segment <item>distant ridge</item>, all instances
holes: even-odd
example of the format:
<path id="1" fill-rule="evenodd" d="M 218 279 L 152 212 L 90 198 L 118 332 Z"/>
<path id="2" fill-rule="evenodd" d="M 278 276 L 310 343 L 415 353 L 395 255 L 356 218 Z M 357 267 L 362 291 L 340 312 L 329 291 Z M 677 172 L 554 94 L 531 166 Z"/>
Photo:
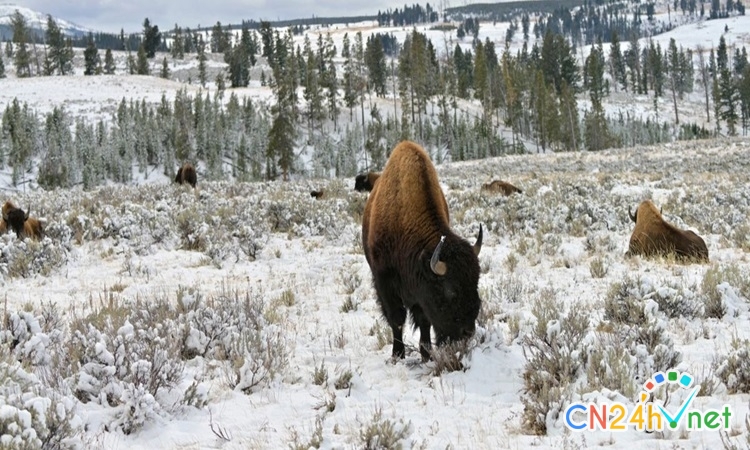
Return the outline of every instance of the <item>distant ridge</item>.
<path id="1" fill-rule="evenodd" d="M 43 35 L 46 29 L 47 20 L 48 14 L 33 10 L 29 8 L 11 3 L 0 3 L 0 39 L 6 41 L 12 38 L 11 18 L 17 9 L 25 18 L 31 32 L 37 35 Z M 81 26 L 69 21 L 53 16 L 53 17 L 64 34 L 71 37 L 79 37 L 87 35 L 90 32 L 95 32 L 95 30 Z"/>

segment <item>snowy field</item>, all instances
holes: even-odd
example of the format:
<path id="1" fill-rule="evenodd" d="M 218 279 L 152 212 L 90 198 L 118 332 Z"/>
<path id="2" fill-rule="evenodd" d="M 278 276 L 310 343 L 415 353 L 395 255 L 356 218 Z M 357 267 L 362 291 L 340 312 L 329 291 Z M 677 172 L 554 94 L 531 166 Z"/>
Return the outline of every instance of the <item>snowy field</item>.
<path id="1" fill-rule="evenodd" d="M 449 205 L 453 229 L 472 243 L 481 222 L 485 228 L 479 291 L 484 303 L 477 334 L 462 357 L 463 370 L 440 372 L 440 364 L 419 362 L 416 333 L 406 333 L 407 360 L 390 364 L 390 331 L 380 317 L 360 243 L 361 213 L 367 195 L 353 192 L 353 180 L 319 180 L 282 183 L 199 183 L 198 189 L 154 184 L 135 187 L 106 187 L 93 191 L 33 192 L 11 198 L 47 220 L 47 238 L 37 245 L 4 234 L 0 239 L 5 309 L 13 324 L 2 339 L 18 342 L 10 357 L 4 346 L 3 364 L 21 359 L 32 386 L 21 404 L 48 412 L 44 397 L 66 406 L 76 440 L 87 448 L 128 449 L 175 448 L 394 448 L 542 448 L 721 448 L 717 431 L 601 432 L 567 432 L 559 409 L 580 398 L 633 403 L 642 382 L 668 363 L 693 374 L 707 390 L 692 405 L 699 408 L 730 405 L 734 412 L 731 435 L 745 432 L 750 374 L 745 350 L 733 350 L 732 341 L 749 339 L 750 263 L 750 187 L 747 183 L 750 143 L 741 140 L 696 142 L 612 151 L 512 157 L 439 166 L 439 177 Z M 536 402 L 523 391 L 528 374 L 524 353 L 541 333 L 561 333 L 556 345 L 567 348 L 565 321 L 575 314 L 585 319 L 570 379 L 539 422 L 548 435 L 534 436 L 523 410 Z M 682 265 L 668 259 L 624 258 L 632 227 L 627 210 L 651 198 L 672 224 L 697 231 L 708 244 L 711 263 Z M 257 340 L 247 346 L 244 360 L 221 353 L 221 342 L 241 335 L 242 312 L 251 314 Z M 524 190 L 508 198 L 479 192 L 480 184 L 501 177 Z M 139 369 L 160 361 L 175 370 L 169 376 L 154 370 L 138 377 Z M 144 350 L 152 341 L 169 354 L 169 363 Z M 324 200 L 311 199 L 308 191 L 322 186 L 332 195 Z M 623 352 L 615 361 L 607 351 L 614 339 Z M 650 334 L 648 341 L 628 334 L 628 329 Z M 630 307 L 630 320 L 611 311 Z M 266 364 L 251 369 L 249 355 Z M 682 400 L 673 393 L 672 408 Z"/>

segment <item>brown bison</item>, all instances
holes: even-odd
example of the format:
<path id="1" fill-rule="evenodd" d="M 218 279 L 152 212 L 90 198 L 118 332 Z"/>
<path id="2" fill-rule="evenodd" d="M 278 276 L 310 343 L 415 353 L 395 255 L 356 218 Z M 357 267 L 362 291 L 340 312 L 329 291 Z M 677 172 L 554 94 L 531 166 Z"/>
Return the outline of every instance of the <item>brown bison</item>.
<path id="1" fill-rule="evenodd" d="M 21 209 L 16 207 L 11 201 L 6 201 L 2 208 L 2 224 L 0 231 L 4 232 L 10 229 L 14 231 L 19 239 L 27 237 L 37 241 L 43 237 L 43 228 L 41 223 L 38 219 L 29 217 L 29 213 L 25 212 Z"/>
<path id="2" fill-rule="evenodd" d="M 434 327 L 437 345 L 470 337 L 474 332 L 476 319 L 480 309 L 478 282 L 480 272 L 478 256 L 482 243 L 482 224 L 474 246 L 451 231 L 446 200 L 440 187 L 436 171 L 424 149 L 414 142 L 402 141 L 393 151 L 365 206 L 362 228 L 362 240 L 365 256 L 372 273 L 378 303 L 393 332 L 392 358 L 397 359 L 404 358 L 403 327 L 409 311 L 414 327 L 420 331 L 420 353 L 424 362 L 429 359 L 431 346 L 430 329 Z"/>
<path id="3" fill-rule="evenodd" d="M 357 175 L 355 178 L 355 185 L 354 189 L 359 192 L 365 192 L 363 191 L 371 192 L 376 182 L 381 175 L 381 173 L 373 172 L 368 172 L 370 173 Z"/>
<path id="4" fill-rule="evenodd" d="M 635 255 L 652 256 L 674 254 L 677 259 L 704 262 L 708 262 L 709 256 L 707 247 L 703 239 L 692 231 L 679 229 L 665 221 L 660 212 L 649 199 L 641 203 L 634 214 L 628 209 L 629 215 L 635 226 L 629 242 L 629 249 L 625 256 Z"/>
<path id="5" fill-rule="evenodd" d="M 311 197 L 315 198 L 316 199 L 323 199 L 325 195 L 325 191 L 323 189 L 315 191 L 316 190 L 314 190 L 310 192 Z"/>
<path id="6" fill-rule="evenodd" d="M 508 196 L 514 193 L 522 193 L 522 190 L 511 184 L 507 182 L 499 180 L 495 180 L 489 183 L 482 185 L 481 190 L 496 193 L 501 193 L 506 196 Z"/>
<path id="7" fill-rule="evenodd" d="M 178 169 L 175 179 L 175 182 L 180 184 L 189 183 L 194 189 L 197 182 L 197 174 L 195 169 L 193 165 L 189 163 L 185 163 L 183 166 Z"/>

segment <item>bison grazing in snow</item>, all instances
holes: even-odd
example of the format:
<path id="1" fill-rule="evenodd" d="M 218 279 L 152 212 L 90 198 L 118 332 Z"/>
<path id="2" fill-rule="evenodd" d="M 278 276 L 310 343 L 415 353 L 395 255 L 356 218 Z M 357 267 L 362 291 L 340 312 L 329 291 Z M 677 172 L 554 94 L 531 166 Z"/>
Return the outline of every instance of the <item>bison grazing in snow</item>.
<path id="1" fill-rule="evenodd" d="M 325 191 L 323 189 L 315 191 L 316 190 L 314 190 L 310 192 L 311 197 L 315 198 L 316 199 L 323 199 L 325 195 Z"/>
<path id="2" fill-rule="evenodd" d="M 29 213 L 25 212 L 21 209 L 16 207 L 11 201 L 6 201 L 2 208 L 2 224 L 0 227 L 0 231 L 4 232 L 11 228 L 15 232 L 18 238 L 22 239 L 26 237 L 36 240 L 41 239 L 43 235 L 43 228 L 41 223 L 38 219 L 29 217 Z"/>
<path id="3" fill-rule="evenodd" d="M 682 260 L 705 262 L 709 261 L 708 249 L 703 239 L 692 231 L 679 229 L 665 221 L 660 212 L 649 199 L 641 203 L 634 214 L 628 209 L 629 215 L 635 226 L 629 242 L 629 249 L 625 256 L 635 255 L 652 256 L 674 254 L 677 259 Z"/>
<path id="4" fill-rule="evenodd" d="M 367 191 L 368 192 L 372 191 L 373 188 L 381 173 L 369 172 L 370 173 L 357 175 L 355 178 L 355 185 L 354 189 L 359 192 Z"/>
<path id="5" fill-rule="evenodd" d="M 365 206 L 362 228 L 362 240 L 365 256 L 371 271 L 379 305 L 392 330 L 393 336 L 392 358 L 397 359 L 404 358 L 403 327 L 409 311 L 415 329 L 420 328 L 420 353 L 424 361 L 429 360 L 431 347 L 430 328 L 435 329 L 437 345 L 470 337 L 475 332 L 475 322 L 480 309 L 478 282 L 480 271 L 478 256 L 482 243 L 482 228 L 480 224 L 477 240 L 474 246 L 451 231 L 449 220 L 449 214 L 446 201 L 438 181 L 437 173 L 425 150 L 414 142 L 402 141 L 393 151 Z"/>
<path id="6" fill-rule="evenodd" d="M 197 182 L 197 174 L 195 169 L 193 165 L 189 163 L 185 163 L 183 166 L 178 169 L 175 179 L 175 182 L 180 184 L 189 183 L 194 189 Z"/>
<path id="7" fill-rule="evenodd" d="M 506 196 L 508 196 L 514 193 L 522 193 L 522 190 L 511 184 L 507 182 L 499 180 L 496 180 L 489 183 L 482 185 L 481 190 L 496 193 L 501 193 Z"/>

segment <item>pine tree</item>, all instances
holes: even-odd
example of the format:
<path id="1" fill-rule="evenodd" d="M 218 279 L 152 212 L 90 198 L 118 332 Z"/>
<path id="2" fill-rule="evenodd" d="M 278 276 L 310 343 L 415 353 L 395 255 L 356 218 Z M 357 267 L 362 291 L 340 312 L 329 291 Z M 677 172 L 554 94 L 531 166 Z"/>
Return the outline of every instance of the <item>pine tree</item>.
<path id="1" fill-rule="evenodd" d="M 343 97 L 344 103 L 349 109 L 350 113 L 350 120 L 353 120 L 353 108 L 356 104 L 358 96 L 355 90 L 355 71 L 353 55 L 351 51 L 348 33 L 345 33 L 343 39 L 341 57 L 344 58 L 343 71 L 343 87 L 344 93 Z"/>
<path id="2" fill-rule="evenodd" d="M 262 56 L 270 59 L 274 53 L 274 45 L 273 32 L 270 22 L 266 21 L 260 21 L 260 32 L 262 44 Z"/>
<path id="3" fill-rule="evenodd" d="M 369 82 L 368 87 L 374 90 L 377 97 L 385 97 L 385 86 L 387 75 L 387 70 L 384 51 L 381 40 L 376 36 L 369 36 L 367 42 L 365 52 L 365 59 Z"/>
<path id="4" fill-rule="evenodd" d="M 185 51 L 185 39 L 182 28 L 175 24 L 175 26 L 172 35 L 173 40 L 171 48 L 171 54 L 173 59 L 183 59 Z"/>
<path id="5" fill-rule="evenodd" d="M 145 17 L 143 24 L 143 40 L 142 44 L 144 48 L 146 58 L 150 59 L 154 57 L 156 51 L 161 43 L 161 34 L 157 25 L 152 26 L 149 19 Z"/>
<path id="6" fill-rule="evenodd" d="M 679 55 L 677 48 L 675 39 L 671 38 L 669 43 L 668 52 L 668 68 L 670 88 L 672 92 L 673 105 L 675 116 L 675 123 L 679 125 L 679 119 L 677 101 L 679 86 L 679 79 L 682 68 Z M 681 98 L 681 91 L 680 96 Z"/>
<path id="7" fill-rule="evenodd" d="M 89 33 L 88 43 L 84 53 L 85 66 L 84 71 L 84 75 L 91 75 L 95 74 L 98 65 L 100 61 L 98 50 L 94 41 L 92 33 Z M 110 55 L 111 58 L 111 52 Z"/>
<path id="8" fill-rule="evenodd" d="M 710 104 L 709 98 L 711 90 L 711 75 L 709 72 L 709 66 L 705 63 L 704 50 L 699 44 L 696 49 L 698 56 L 698 65 L 700 76 L 700 81 L 704 91 L 706 115 L 706 121 L 710 123 Z"/>
<path id="9" fill-rule="evenodd" d="M 626 92 L 628 87 L 625 60 L 621 51 L 619 37 L 617 32 L 613 30 L 611 38 L 609 60 L 609 70 L 611 78 L 614 80 L 615 92 L 619 84 Z"/>
<path id="10" fill-rule="evenodd" d="M 142 42 L 138 49 L 137 58 L 136 73 L 140 75 L 149 75 L 150 73 L 149 63 L 147 58 L 147 54 L 144 46 Z"/>
<path id="11" fill-rule="evenodd" d="M 104 73 L 110 75 L 115 73 L 116 68 L 112 52 L 110 48 L 107 48 L 105 55 L 104 69 Z"/>
<path id="12" fill-rule="evenodd" d="M 162 67 L 160 73 L 160 77 L 165 79 L 169 79 L 170 77 L 170 71 L 168 62 L 166 57 L 164 57 L 162 63 Z"/>
<path id="13" fill-rule="evenodd" d="M 0 79 L 5 78 L 6 76 L 5 70 L 5 66 L 3 60 L 2 55 L 0 55 Z"/>
<path id="14" fill-rule="evenodd" d="M 295 130 L 290 114 L 286 110 L 280 109 L 274 119 L 273 124 L 269 132 L 267 154 L 268 158 L 275 160 L 282 172 L 283 181 L 288 181 L 290 173 L 293 171 L 293 166 L 295 157 L 294 152 L 295 138 L 294 140 Z M 269 179 L 273 179 L 278 175 L 271 172 L 267 174 Z"/>
<path id="15" fill-rule="evenodd" d="M 720 105 L 720 118 L 724 120 L 727 124 L 728 133 L 732 136 L 736 135 L 736 127 L 739 118 L 736 111 L 739 94 L 736 88 L 732 74 L 732 70 L 729 66 L 728 61 L 727 47 L 723 35 L 720 39 L 717 51 L 716 63 L 717 79 L 718 79 L 716 93 L 718 100 L 715 97 L 715 101 Z"/>
<path id="16" fill-rule="evenodd" d="M 207 58 L 205 54 L 205 45 L 201 39 L 198 44 L 198 56 L 197 56 L 199 63 L 198 67 L 199 75 L 199 81 L 202 87 L 206 87 L 207 77 Z"/>
<path id="17" fill-rule="evenodd" d="M 311 41 L 306 33 L 304 40 L 304 52 L 306 60 L 303 95 L 306 102 L 307 108 L 305 112 L 311 137 L 314 133 L 314 129 L 318 128 L 325 116 L 323 109 L 323 97 L 320 83 L 318 65 L 316 54 L 312 49 Z"/>
<path id="18" fill-rule="evenodd" d="M 31 59 L 27 46 L 29 39 L 29 31 L 26 19 L 17 9 L 11 17 L 11 24 L 13 31 L 13 37 L 12 39 L 15 44 L 13 50 L 16 73 L 17 77 L 28 77 L 32 76 L 30 63 Z"/>
<path id="19" fill-rule="evenodd" d="M 61 76 L 69 73 L 72 69 L 72 54 L 67 51 L 66 43 L 63 35 L 55 20 L 49 14 L 47 18 L 46 40 L 48 51 L 45 61 L 45 75 L 52 75 L 57 71 Z"/>

